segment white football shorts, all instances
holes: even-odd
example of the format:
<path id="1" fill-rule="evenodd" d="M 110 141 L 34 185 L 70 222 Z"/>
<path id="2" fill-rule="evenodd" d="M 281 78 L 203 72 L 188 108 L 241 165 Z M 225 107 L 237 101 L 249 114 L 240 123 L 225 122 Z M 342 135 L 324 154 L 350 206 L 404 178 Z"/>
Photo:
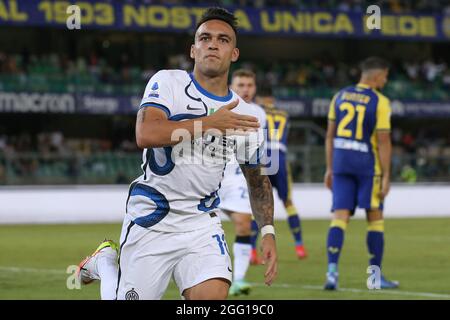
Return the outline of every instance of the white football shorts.
<path id="1" fill-rule="evenodd" d="M 232 266 L 228 248 L 221 222 L 193 231 L 175 233 L 161 232 L 147 229 L 135 224 L 126 215 L 123 226 L 121 237 L 121 249 L 119 263 L 119 275 L 117 293 L 117 300 L 154 300 L 162 298 L 168 286 L 170 279 L 173 278 L 182 296 L 185 290 L 209 279 L 216 278 L 222 278 L 231 283 L 232 279 Z"/>
<path id="2" fill-rule="evenodd" d="M 247 214 L 251 215 L 252 213 L 248 192 L 247 184 L 243 185 L 240 185 L 222 185 L 218 192 L 220 200 L 219 208 L 226 211 L 230 212 L 234 212 Z"/>

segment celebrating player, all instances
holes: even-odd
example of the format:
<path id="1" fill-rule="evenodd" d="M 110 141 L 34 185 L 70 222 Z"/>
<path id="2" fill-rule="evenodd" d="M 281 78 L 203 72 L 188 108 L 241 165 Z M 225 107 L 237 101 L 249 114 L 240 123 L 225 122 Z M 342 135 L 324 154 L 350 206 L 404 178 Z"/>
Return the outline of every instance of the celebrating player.
<path id="1" fill-rule="evenodd" d="M 358 84 L 343 89 L 336 94 L 332 100 L 329 111 L 326 144 L 326 161 L 327 167 L 324 179 L 327 187 L 332 190 L 333 198 L 332 208 L 334 215 L 329 229 L 327 242 L 328 262 L 327 280 L 324 289 L 329 290 L 336 290 L 338 285 L 338 261 L 343 245 L 344 233 L 350 218 L 354 213 L 357 206 L 366 210 L 366 217 L 368 222 L 367 243 L 370 259 L 369 263 L 381 269 L 384 241 L 383 201 L 389 192 L 390 184 L 390 163 L 391 159 L 390 120 L 391 110 L 389 100 L 377 90 L 383 88 L 387 81 L 388 73 L 388 64 L 382 58 L 370 57 L 363 61 L 361 65 L 362 74 Z M 386 280 L 381 274 L 380 283 L 381 288 L 398 288 L 398 282 Z"/>
<path id="2" fill-rule="evenodd" d="M 241 169 L 236 161 L 227 163 L 219 194 L 221 201 L 219 206 L 231 219 L 234 225 L 236 237 L 233 247 L 234 264 L 233 273 L 233 282 L 230 288 L 230 294 L 236 296 L 242 294 L 248 294 L 251 289 L 250 284 L 244 280 L 250 262 L 251 246 L 251 233 L 252 211 L 249 199 L 246 181 Z M 232 73 L 231 89 L 235 92 L 258 112 L 259 123 L 263 126 L 266 122 L 265 113 L 261 107 L 252 102 L 256 92 L 256 76 L 251 70 L 240 69 Z"/>
<path id="3" fill-rule="evenodd" d="M 131 184 L 127 202 L 121 237 L 119 265 L 116 287 L 117 299 L 161 299 L 172 276 L 185 299 L 223 299 L 227 297 L 232 278 L 228 250 L 220 220 L 216 213 L 219 202 L 218 192 L 225 164 L 223 157 L 235 156 L 248 183 L 250 200 L 255 218 L 261 228 L 263 257 L 266 261 L 265 284 L 270 285 L 277 274 L 277 259 L 273 223 L 273 203 L 272 188 L 268 177 L 261 174 L 261 169 L 256 160 L 263 144 L 255 110 L 229 89 L 227 83 L 230 64 L 238 59 L 239 51 L 236 45 L 236 18 L 226 10 L 219 8 L 212 8 L 207 10 L 198 23 L 190 53 L 195 62 L 194 69 L 191 74 L 181 70 L 161 70 L 151 78 L 146 88 L 136 122 L 136 138 L 138 146 L 143 148 L 143 174 Z M 101 264 L 96 264 L 103 251 L 115 252 L 107 249 L 99 251 L 80 265 L 82 282 L 102 278 Z M 253 131 L 252 133 L 228 134 L 228 130 Z M 189 161 L 189 156 L 193 156 L 194 161 Z"/>
<path id="4" fill-rule="evenodd" d="M 292 201 L 292 177 L 289 164 L 287 158 L 287 142 L 289 123 L 288 115 L 286 111 L 275 108 L 274 96 L 265 94 L 260 97 L 261 103 L 266 113 L 267 123 L 267 130 L 268 134 L 267 139 L 267 154 L 269 158 L 277 158 L 279 163 L 279 167 L 276 173 L 269 175 L 272 186 L 276 189 L 279 197 L 282 201 L 288 215 L 287 220 L 290 229 L 295 243 L 295 250 L 298 258 L 303 259 L 307 257 L 307 252 L 303 243 L 300 219 L 298 212 Z M 262 260 L 258 257 L 257 250 L 258 226 L 255 220 L 252 223 L 252 234 L 251 241 L 252 245 L 251 264 L 260 264 Z M 277 153 L 277 157 L 273 157 L 273 153 Z"/>

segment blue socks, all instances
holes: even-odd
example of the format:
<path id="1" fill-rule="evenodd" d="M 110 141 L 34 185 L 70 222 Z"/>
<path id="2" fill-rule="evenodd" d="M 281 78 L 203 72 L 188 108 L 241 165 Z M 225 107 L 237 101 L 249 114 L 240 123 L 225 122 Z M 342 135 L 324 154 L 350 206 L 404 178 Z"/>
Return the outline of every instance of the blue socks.
<path id="1" fill-rule="evenodd" d="M 286 210 L 288 214 L 288 218 L 287 220 L 296 245 L 301 245 L 302 243 L 301 227 L 299 215 L 298 215 L 296 210 L 294 206 L 290 206 L 286 208 Z"/>
<path id="2" fill-rule="evenodd" d="M 368 227 L 367 238 L 366 237 L 367 242 L 367 246 L 370 256 L 369 264 L 378 266 L 381 270 L 381 265 L 383 256 L 384 248 L 384 220 L 377 220 L 369 223 Z"/>
<path id="3" fill-rule="evenodd" d="M 331 223 L 328 234 L 327 243 L 328 265 L 328 272 L 337 272 L 337 266 L 344 240 L 344 235 L 347 224 L 345 220 L 334 219 Z"/>

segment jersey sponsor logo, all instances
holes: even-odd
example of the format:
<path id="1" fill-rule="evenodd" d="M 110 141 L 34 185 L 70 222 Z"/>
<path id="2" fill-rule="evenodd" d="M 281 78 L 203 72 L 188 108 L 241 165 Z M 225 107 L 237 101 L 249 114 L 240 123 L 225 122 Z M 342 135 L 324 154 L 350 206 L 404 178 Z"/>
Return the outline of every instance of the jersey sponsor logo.
<path id="1" fill-rule="evenodd" d="M 369 152 L 369 147 L 367 143 L 350 140 L 343 139 L 339 138 L 335 138 L 334 141 L 334 148 L 339 149 L 350 150 L 362 152 L 366 153 Z"/>
<path id="2" fill-rule="evenodd" d="M 186 107 L 187 110 L 200 110 L 203 108 L 199 107 L 201 108 L 196 108 L 190 107 L 190 105 L 189 103 Z"/>

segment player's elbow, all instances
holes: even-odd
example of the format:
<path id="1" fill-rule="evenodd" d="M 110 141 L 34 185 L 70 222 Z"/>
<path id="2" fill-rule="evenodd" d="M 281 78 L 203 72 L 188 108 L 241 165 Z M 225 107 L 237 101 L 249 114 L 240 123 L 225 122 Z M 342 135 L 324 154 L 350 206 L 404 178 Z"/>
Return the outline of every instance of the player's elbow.
<path id="1" fill-rule="evenodd" d="M 378 133 L 377 137 L 378 143 L 381 146 L 390 146 L 391 144 L 391 139 L 389 133 L 388 133 L 382 132 L 384 133 Z"/>
<path id="2" fill-rule="evenodd" d="M 333 141 L 335 136 L 334 133 L 328 133 L 328 131 L 325 137 L 325 142 L 326 146 L 332 145 Z"/>
<path id="3" fill-rule="evenodd" d="M 169 141 L 166 141 L 166 138 L 161 134 L 160 134 L 154 130 L 136 130 L 136 143 L 138 147 L 142 149 L 149 148 L 159 148 L 169 146 L 173 144 Z"/>
<path id="4" fill-rule="evenodd" d="M 336 127 L 335 123 L 330 121 L 328 125 L 328 126 L 325 137 L 327 141 L 333 141 L 333 140 L 335 136 Z"/>
<path id="5" fill-rule="evenodd" d="M 138 148 L 143 149 L 147 148 L 148 147 L 148 143 L 147 142 L 144 138 L 137 135 L 136 136 L 136 143 L 138 147 Z"/>
<path id="6" fill-rule="evenodd" d="M 136 137 L 136 143 L 138 147 L 138 148 L 143 149 L 147 148 L 148 146 L 147 142 L 142 138 L 137 136 Z"/>
<path id="7" fill-rule="evenodd" d="M 157 139 L 151 134 L 145 134 L 141 131 L 140 130 L 136 130 L 136 142 L 137 146 L 141 149 L 156 147 L 158 147 Z"/>
<path id="8" fill-rule="evenodd" d="M 390 150 L 392 147 L 392 145 L 390 141 L 379 141 L 378 144 L 379 149 L 384 150 Z"/>

